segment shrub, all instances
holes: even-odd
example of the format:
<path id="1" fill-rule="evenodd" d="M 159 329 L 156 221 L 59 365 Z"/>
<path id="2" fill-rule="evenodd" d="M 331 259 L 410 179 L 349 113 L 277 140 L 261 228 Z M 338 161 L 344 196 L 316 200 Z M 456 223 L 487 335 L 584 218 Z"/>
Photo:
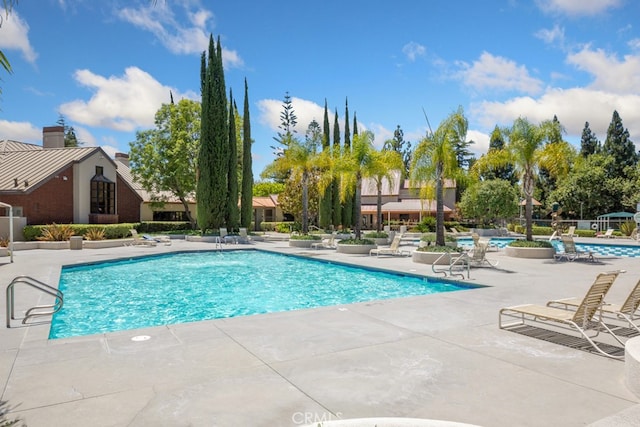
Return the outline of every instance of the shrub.
<path id="1" fill-rule="evenodd" d="M 122 223 L 120 224 L 108 224 L 100 226 L 105 230 L 105 239 L 116 239 L 125 238 L 130 235 L 130 229 L 138 229 L 139 223 Z M 44 231 L 49 225 L 30 225 L 23 228 L 23 234 L 26 241 L 44 240 L 40 237 L 44 237 Z M 97 225 L 89 224 L 69 224 L 65 226 L 69 228 L 73 231 L 74 235 L 85 235 L 90 228 L 95 228 Z"/>
<path id="2" fill-rule="evenodd" d="M 422 235 L 420 240 L 429 243 L 434 243 L 435 245 L 436 238 L 436 234 L 434 233 L 426 233 Z M 457 242 L 457 240 L 454 236 L 447 234 L 445 234 L 445 241 L 452 242 Z"/>
<path id="3" fill-rule="evenodd" d="M 365 238 L 361 239 L 357 239 L 353 238 L 351 239 L 344 239 L 339 241 L 338 244 L 357 245 L 375 245 L 375 243 L 373 240 Z"/>
<path id="4" fill-rule="evenodd" d="M 542 240 L 531 241 L 523 240 L 514 240 L 507 245 L 513 247 L 536 248 L 552 248 L 554 247 L 552 243 L 548 241 Z"/>
<path id="5" fill-rule="evenodd" d="M 43 227 L 41 235 L 36 239 L 43 241 L 65 241 L 70 240 L 71 236 L 76 235 L 72 228 L 68 225 L 60 225 L 54 223 Z"/>
<path id="6" fill-rule="evenodd" d="M 321 236 L 320 235 L 302 234 L 292 234 L 290 237 L 291 240 L 321 240 Z"/>
<path id="7" fill-rule="evenodd" d="M 464 252 L 464 249 L 460 247 L 442 246 L 438 246 L 432 245 L 434 246 L 425 246 L 417 248 L 416 251 L 423 252 Z"/>
<path id="8" fill-rule="evenodd" d="M 623 235 L 627 236 L 631 236 L 631 235 L 636 228 L 636 224 L 634 220 L 630 220 L 624 222 L 620 224 L 620 230 Z"/>
<path id="9" fill-rule="evenodd" d="M 85 240 L 104 240 L 105 238 L 105 229 L 100 227 L 93 227 L 88 229 L 84 235 Z"/>
<path id="10" fill-rule="evenodd" d="M 420 232 L 431 232 L 435 231 L 436 227 L 436 218 L 431 216 L 427 216 L 422 219 L 422 220 L 418 225 L 417 227 Z"/>
<path id="11" fill-rule="evenodd" d="M 384 232 L 368 232 L 364 234 L 365 239 L 366 238 L 370 238 L 372 239 L 379 238 L 387 238 L 389 237 L 388 233 Z"/>

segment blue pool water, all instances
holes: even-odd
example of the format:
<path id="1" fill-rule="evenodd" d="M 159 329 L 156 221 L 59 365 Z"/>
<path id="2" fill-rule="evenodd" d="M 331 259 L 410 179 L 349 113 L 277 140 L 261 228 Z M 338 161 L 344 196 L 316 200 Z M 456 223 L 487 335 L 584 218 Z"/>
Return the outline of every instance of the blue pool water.
<path id="1" fill-rule="evenodd" d="M 604 256 L 638 257 L 640 257 L 640 245 L 620 245 L 612 244 L 580 243 L 576 242 L 576 249 L 580 251 L 590 251 L 597 255 Z M 494 237 L 490 239 L 490 243 L 500 248 L 504 248 L 509 243 L 516 239 L 507 237 L 499 238 Z M 473 246 L 473 240 L 470 238 L 457 238 L 458 243 L 461 247 L 470 248 Z M 557 252 L 564 252 L 564 247 L 561 241 L 557 240 L 553 240 L 552 243 L 555 247 Z"/>
<path id="2" fill-rule="evenodd" d="M 283 311 L 459 290 L 475 287 L 413 276 L 398 275 L 277 254 L 252 250 L 242 251 L 180 253 L 62 268 L 59 287 L 64 294 L 64 308 L 54 315 L 50 331 L 51 339 L 100 333 L 162 325 Z"/>

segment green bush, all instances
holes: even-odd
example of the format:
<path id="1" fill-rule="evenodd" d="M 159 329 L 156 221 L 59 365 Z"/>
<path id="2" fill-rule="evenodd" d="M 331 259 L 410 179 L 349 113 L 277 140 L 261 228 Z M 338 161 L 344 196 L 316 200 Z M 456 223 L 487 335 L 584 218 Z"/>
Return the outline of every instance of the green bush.
<path id="1" fill-rule="evenodd" d="M 375 245 L 375 243 L 373 240 L 365 238 L 361 239 L 357 239 L 353 238 L 351 239 L 344 239 L 339 241 L 338 244 L 355 245 Z"/>
<path id="2" fill-rule="evenodd" d="M 142 222 L 138 224 L 135 228 L 138 232 L 143 233 L 161 233 L 166 232 L 190 230 L 192 225 L 188 222 L 178 221 L 150 221 L 148 222 Z"/>
<path id="3" fill-rule="evenodd" d="M 436 233 L 424 233 L 419 240 L 429 243 L 435 243 L 436 239 Z M 445 234 L 445 241 L 450 242 L 457 242 L 457 240 L 454 236 L 447 234 Z"/>
<path id="4" fill-rule="evenodd" d="M 464 249 L 460 247 L 442 246 L 438 246 L 432 245 L 434 246 L 425 246 L 417 248 L 416 250 L 420 252 L 464 252 Z"/>
<path id="5" fill-rule="evenodd" d="M 121 224 L 111 224 L 101 225 L 104 229 L 105 235 L 105 239 L 116 239 L 130 237 L 130 229 L 137 229 L 138 223 L 123 223 Z M 47 225 L 29 225 L 24 227 L 23 232 L 25 241 L 34 241 L 39 240 L 38 238 L 44 237 L 43 230 L 51 226 Z M 94 224 L 66 224 L 73 231 L 73 235 L 82 236 L 87 234 L 88 230 L 97 226 Z"/>
<path id="6" fill-rule="evenodd" d="M 290 237 L 291 240 L 321 240 L 321 236 L 320 235 L 310 234 L 292 234 Z"/>
<path id="7" fill-rule="evenodd" d="M 365 239 L 366 238 L 370 238 L 372 239 L 379 238 L 387 238 L 390 236 L 385 232 L 368 232 L 364 234 Z"/>
<path id="8" fill-rule="evenodd" d="M 552 248 L 554 247 L 552 243 L 548 241 L 544 240 L 540 240 L 530 241 L 518 239 L 513 241 L 508 244 L 508 246 L 513 247 L 536 248 Z"/>
<path id="9" fill-rule="evenodd" d="M 431 216 L 425 216 L 420 222 L 417 226 L 418 230 L 421 232 L 431 232 L 435 231 L 436 227 L 436 218 Z"/>

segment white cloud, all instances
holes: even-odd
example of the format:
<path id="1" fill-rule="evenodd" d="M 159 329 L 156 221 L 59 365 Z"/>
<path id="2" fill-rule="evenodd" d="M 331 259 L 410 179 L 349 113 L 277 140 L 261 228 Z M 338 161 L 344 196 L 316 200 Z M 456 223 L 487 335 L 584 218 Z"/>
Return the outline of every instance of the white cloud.
<path id="1" fill-rule="evenodd" d="M 487 153 L 489 148 L 490 136 L 483 132 L 476 130 L 468 130 L 467 135 L 467 141 L 473 141 L 474 143 L 469 146 L 469 149 L 478 157 L 483 154 Z"/>
<path id="2" fill-rule="evenodd" d="M 38 128 L 28 122 L 20 122 L 0 120 L 0 140 L 8 139 L 22 142 L 38 144 L 42 144 L 42 128 Z"/>
<path id="3" fill-rule="evenodd" d="M 555 114 L 567 131 L 569 137 L 580 137 L 585 122 L 589 121 L 591 130 L 603 141 L 606 136 L 606 132 L 614 110 L 618 111 L 623 121 L 624 126 L 629 129 L 632 140 L 639 142 L 640 128 L 640 94 L 629 94 L 623 95 L 586 88 L 573 88 L 568 90 L 558 89 L 549 89 L 540 97 L 536 99 L 529 97 L 517 97 L 504 102 L 497 102 L 485 101 L 473 104 L 471 108 L 471 113 L 475 120 L 488 129 L 492 129 L 495 125 L 510 126 L 517 117 L 525 117 L 535 123 L 552 119 Z"/>
<path id="4" fill-rule="evenodd" d="M 403 46 L 402 51 L 405 56 L 412 62 L 415 61 L 418 56 L 424 56 L 426 52 L 426 48 L 424 46 L 412 41 Z"/>
<path id="5" fill-rule="evenodd" d="M 628 46 L 633 50 L 640 50 L 640 38 L 635 38 L 633 39 L 628 41 Z"/>
<path id="6" fill-rule="evenodd" d="M 5 9 L 0 9 L 3 21 L 0 27 L 0 49 L 5 50 L 17 50 L 21 52 L 24 59 L 28 62 L 34 64 L 38 55 L 34 50 L 30 43 L 28 36 L 29 28 L 28 24 L 21 19 L 18 13 L 14 9 L 7 17 Z"/>
<path id="7" fill-rule="evenodd" d="M 314 102 L 295 97 L 291 97 L 292 107 L 297 118 L 297 124 L 295 128 L 300 138 L 303 138 L 309 124 L 314 119 L 322 126 L 324 118 L 324 106 L 321 106 Z M 283 101 L 274 99 L 265 99 L 257 102 L 259 113 L 259 122 L 267 126 L 274 131 L 274 138 L 280 130 L 278 127 L 281 123 L 280 115 L 283 110 Z M 333 126 L 334 116 L 335 112 L 329 111 L 329 118 L 331 127 Z M 340 123 L 341 127 L 344 124 Z"/>
<path id="8" fill-rule="evenodd" d="M 146 72 L 136 67 L 128 67 L 123 76 L 111 76 L 107 78 L 96 74 L 86 69 L 76 71 L 74 77 L 78 83 L 86 87 L 95 94 L 87 101 L 79 99 L 61 105 L 58 110 L 73 122 L 88 126 L 94 126 L 129 132 L 141 127 L 153 127 L 155 114 L 162 104 L 169 102 L 169 92 L 172 91 L 176 100 L 182 97 L 194 98 L 193 94 L 181 94 L 174 88 L 163 85 Z"/>
<path id="9" fill-rule="evenodd" d="M 578 69 L 586 72 L 594 76 L 594 80 L 589 87 L 595 89 L 622 94 L 637 93 L 640 86 L 640 55 L 626 55 L 622 61 L 618 59 L 615 54 L 609 54 L 601 49 L 592 50 L 590 46 L 586 46 L 579 52 L 569 55 L 567 59 L 568 63 L 573 65 Z"/>
<path id="10" fill-rule="evenodd" d="M 455 75 L 462 80 L 463 84 L 477 90 L 482 90 L 517 91 L 532 94 L 538 93 L 542 87 L 542 81 L 529 75 L 527 68 L 523 65 L 518 65 L 513 61 L 503 57 L 493 55 L 487 52 L 483 52 L 478 60 L 474 61 L 472 65 L 464 62 L 458 62 L 458 66 L 462 69 Z"/>
<path id="11" fill-rule="evenodd" d="M 556 24 L 552 29 L 542 29 L 536 32 L 534 35 L 548 44 L 555 44 L 563 47 L 565 38 L 564 29 L 560 27 Z"/>
<path id="12" fill-rule="evenodd" d="M 609 9 L 617 7 L 622 4 L 622 0 L 537 0 L 536 2 L 543 11 L 549 13 L 557 13 L 572 16 L 588 16 L 600 14 Z"/>
<path id="13" fill-rule="evenodd" d="M 169 2 L 160 2 L 154 5 L 142 6 L 138 8 L 124 8 L 118 12 L 119 18 L 139 28 L 152 33 L 169 51 L 175 54 L 199 54 L 208 49 L 210 32 L 207 28 L 207 23 L 213 18 L 213 13 L 205 9 L 190 10 L 188 4 L 184 6 L 186 16 L 190 26 L 186 26 L 177 20 Z M 223 61 L 225 68 L 240 67 L 244 64 L 238 52 L 223 47 L 222 51 Z"/>

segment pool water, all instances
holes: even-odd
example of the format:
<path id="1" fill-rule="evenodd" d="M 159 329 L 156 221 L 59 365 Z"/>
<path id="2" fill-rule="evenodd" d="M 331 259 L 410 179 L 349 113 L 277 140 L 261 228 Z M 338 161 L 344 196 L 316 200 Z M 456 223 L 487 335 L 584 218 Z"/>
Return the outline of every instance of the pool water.
<path id="1" fill-rule="evenodd" d="M 53 339 L 162 325 L 283 311 L 460 290 L 477 287 L 420 277 L 388 273 L 254 250 L 245 251 L 186 252 L 62 268 L 59 287 L 64 294 L 64 307 L 53 317 L 49 338 Z"/>
<path id="2" fill-rule="evenodd" d="M 590 251 L 597 255 L 604 256 L 638 257 L 640 257 L 640 245 L 625 245 L 586 243 L 580 243 L 576 242 L 576 249 L 579 251 Z M 490 239 L 490 243 L 499 248 L 503 248 L 515 239 L 506 237 L 498 238 L 494 237 Z M 469 248 L 473 247 L 473 242 L 472 238 L 459 238 L 457 240 L 460 247 Z M 560 240 L 553 240 L 552 243 L 556 249 L 557 252 L 564 252 L 564 246 Z"/>

